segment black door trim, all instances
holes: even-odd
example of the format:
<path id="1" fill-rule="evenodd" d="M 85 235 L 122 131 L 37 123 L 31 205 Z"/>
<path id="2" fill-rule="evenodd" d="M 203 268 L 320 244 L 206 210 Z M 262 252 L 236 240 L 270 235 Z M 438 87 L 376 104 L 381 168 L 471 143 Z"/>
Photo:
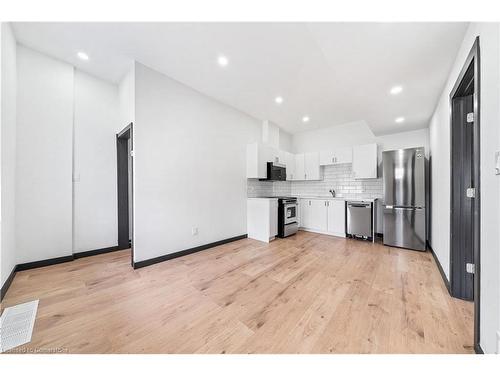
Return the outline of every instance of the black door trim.
<path id="1" fill-rule="evenodd" d="M 131 265 L 134 266 L 134 258 L 133 237 L 131 242 L 130 240 L 129 225 L 129 168 L 129 152 L 128 143 L 129 139 L 133 143 L 133 123 L 131 123 L 122 130 L 116 134 L 117 156 L 117 212 L 118 234 L 118 249 L 126 249 L 131 248 Z M 133 163 L 132 161 L 131 169 L 133 177 Z M 131 190 L 132 200 L 132 208 L 133 206 L 133 193 Z"/>
<path id="2" fill-rule="evenodd" d="M 450 193 L 452 192 L 453 174 L 452 160 L 453 156 L 452 125 L 452 99 L 457 96 L 463 80 L 471 63 L 473 64 L 474 78 L 473 109 L 474 107 L 474 140 L 473 144 L 474 166 L 474 177 L 476 192 L 476 196 L 474 200 L 473 216 L 474 234 L 473 248 L 475 269 L 474 278 L 474 348 L 480 348 L 480 271 L 481 267 L 480 258 L 480 167 L 480 40 L 478 35 L 475 40 L 473 45 L 464 63 L 460 73 L 450 94 L 450 170 L 451 174 L 450 179 Z M 451 248 L 453 232 L 452 219 L 452 214 L 450 209 L 450 280 L 452 280 L 451 273 L 453 270 L 453 252 Z M 450 207 L 453 207 L 452 194 L 450 194 Z"/>

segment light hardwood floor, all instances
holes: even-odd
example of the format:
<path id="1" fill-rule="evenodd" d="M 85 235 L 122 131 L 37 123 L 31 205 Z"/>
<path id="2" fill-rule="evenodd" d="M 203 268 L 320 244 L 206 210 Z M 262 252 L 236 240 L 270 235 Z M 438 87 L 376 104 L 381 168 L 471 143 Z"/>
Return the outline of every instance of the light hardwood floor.
<path id="1" fill-rule="evenodd" d="M 386 247 L 381 245 L 304 232 L 299 232 L 296 236 L 277 240 L 268 245 L 249 239 L 242 240 L 137 270 L 130 268 L 130 251 L 126 250 L 77 260 L 73 262 L 20 272 L 16 276 L 3 302 L 3 307 L 36 299 L 40 301 L 32 342 L 14 351 L 28 351 L 86 353 L 473 353 L 473 304 L 449 297 L 431 254 Z"/>

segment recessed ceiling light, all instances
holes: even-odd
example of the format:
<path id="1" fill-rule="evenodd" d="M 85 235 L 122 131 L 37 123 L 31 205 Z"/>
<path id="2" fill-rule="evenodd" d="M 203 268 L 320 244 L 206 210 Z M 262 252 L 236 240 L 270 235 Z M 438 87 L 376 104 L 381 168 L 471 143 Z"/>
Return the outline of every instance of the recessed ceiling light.
<path id="1" fill-rule="evenodd" d="M 229 61 L 228 62 L 228 58 L 226 56 L 220 55 L 217 60 L 219 65 L 223 67 L 227 66 Z"/>
<path id="2" fill-rule="evenodd" d="M 84 52 L 81 51 L 77 53 L 78 58 L 80 58 L 82 60 L 89 60 L 89 56 Z"/>
<path id="3" fill-rule="evenodd" d="M 302 121 L 305 123 L 309 122 L 310 120 L 309 116 L 303 116 Z"/>
<path id="4" fill-rule="evenodd" d="M 405 118 L 403 117 L 397 117 L 395 120 L 396 123 L 403 123 L 405 120 Z"/>
<path id="5" fill-rule="evenodd" d="M 393 95 L 396 95 L 402 92 L 403 89 L 402 86 L 395 86 L 390 89 L 390 93 Z"/>
<path id="6" fill-rule="evenodd" d="M 277 96 L 275 99 L 275 101 L 277 104 L 281 104 L 283 102 L 283 98 L 281 96 Z"/>

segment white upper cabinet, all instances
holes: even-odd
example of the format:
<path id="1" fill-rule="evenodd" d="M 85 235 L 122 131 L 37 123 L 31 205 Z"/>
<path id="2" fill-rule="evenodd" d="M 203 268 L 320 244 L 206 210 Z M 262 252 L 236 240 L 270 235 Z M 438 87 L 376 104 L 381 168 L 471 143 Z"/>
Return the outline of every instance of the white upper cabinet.
<path id="1" fill-rule="evenodd" d="M 305 180 L 305 159 L 304 154 L 296 154 L 295 156 L 294 154 L 295 160 L 295 172 L 293 180 Z"/>
<path id="2" fill-rule="evenodd" d="M 348 163 L 352 163 L 352 147 L 341 147 L 334 150 L 320 152 L 320 166 Z"/>
<path id="3" fill-rule="evenodd" d="M 319 160 L 319 153 L 317 152 L 309 152 L 304 154 L 305 162 L 305 180 L 320 180 L 321 178 L 321 172 Z"/>
<path id="4" fill-rule="evenodd" d="M 308 152 L 310 153 L 298 154 L 295 155 L 295 169 L 294 173 L 293 180 L 321 180 L 321 171 L 319 161 L 319 152 Z"/>
<path id="5" fill-rule="evenodd" d="M 353 146 L 352 151 L 352 169 L 354 178 L 359 179 L 377 178 L 377 144 L 367 144 L 365 145 Z"/>
<path id="6" fill-rule="evenodd" d="M 267 162 L 273 161 L 278 155 L 276 150 L 268 146 L 263 145 L 258 143 L 247 144 L 247 178 L 267 178 Z"/>
<path id="7" fill-rule="evenodd" d="M 267 162 L 271 162 L 284 165 L 287 173 L 286 179 L 290 181 L 322 180 L 322 174 L 321 166 L 332 165 L 346 163 L 352 163 L 353 174 L 355 179 L 377 178 L 377 144 L 371 144 L 349 147 L 340 147 L 334 150 L 328 151 L 293 154 L 289 152 L 258 143 L 255 143 L 247 145 L 247 178 L 257 178 L 262 179 L 266 178 L 267 172 Z"/>
<path id="8" fill-rule="evenodd" d="M 274 162 L 279 164 L 286 165 L 287 163 L 287 154 L 289 153 L 283 150 L 277 150 L 277 159 L 274 160 Z"/>
<path id="9" fill-rule="evenodd" d="M 286 180 L 294 180 L 295 174 L 295 163 L 296 165 L 295 159 L 295 155 L 291 153 L 285 151 L 286 176 Z"/>

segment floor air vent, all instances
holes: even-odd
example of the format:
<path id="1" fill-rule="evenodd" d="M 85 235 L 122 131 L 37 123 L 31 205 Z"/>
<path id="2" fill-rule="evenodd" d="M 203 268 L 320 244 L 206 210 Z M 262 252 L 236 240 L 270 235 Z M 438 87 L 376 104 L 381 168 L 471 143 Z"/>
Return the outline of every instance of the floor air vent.
<path id="1" fill-rule="evenodd" d="M 31 341 L 32 333 L 36 316 L 39 300 L 29 302 L 9 307 L 5 309 L 0 319 L 0 353 L 7 351 L 18 346 L 22 345 Z"/>

